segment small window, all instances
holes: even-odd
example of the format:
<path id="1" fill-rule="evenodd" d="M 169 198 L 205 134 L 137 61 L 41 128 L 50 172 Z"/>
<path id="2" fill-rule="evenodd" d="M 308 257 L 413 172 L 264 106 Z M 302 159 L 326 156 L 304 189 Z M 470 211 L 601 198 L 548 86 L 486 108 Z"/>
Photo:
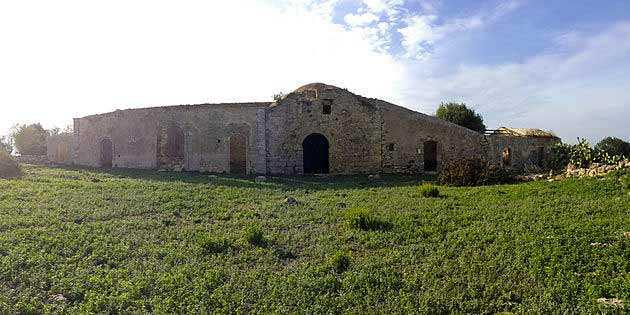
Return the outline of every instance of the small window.
<path id="1" fill-rule="evenodd" d="M 315 99 L 316 97 L 317 99 L 317 91 L 315 90 L 307 90 L 303 92 L 306 96 L 306 97 Z"/>
<path id="2" fill-rule="evenodd" d="M 389 145 L 388 143 L 388 151 L 394 151 L 395 149 L 395 145 L 394 143 L 390 143 Z"/>
<path id="3" fill-rule="evenodd" d="M 323 101 L 323 109 L 322 113 L 325 115 L 327 115 L 331 114 L 332 108 L 332 100 L 327 99 Z"/>

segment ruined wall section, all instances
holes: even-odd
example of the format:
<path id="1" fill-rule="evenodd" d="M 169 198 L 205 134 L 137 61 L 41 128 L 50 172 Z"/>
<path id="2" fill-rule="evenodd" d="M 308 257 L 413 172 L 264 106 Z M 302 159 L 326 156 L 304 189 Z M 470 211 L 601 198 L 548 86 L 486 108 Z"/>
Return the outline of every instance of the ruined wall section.
<path id="1" fill-rule="evenodd" d="M 186 106 L 167 108 L 161 110 L 158 121 L 157 144 L 157 160 L 159 169 L 196 171 L 218 173 L 230 173 L 230 142 L 232 137 L 241 136 L 246 139 L 246 165 L 247 173 L 255 173 L 258 153 L 256 143 L 258 134 L 257 123 L 257 113 L 259 109 L 267 107 L 270 103 L 243 103 L 241 104 L 213 104 L 206 106 Z M 184 150 L 183 158 L 168 156 L 168 129 L 174 126 L 183 132 Z"/>
<path id="2" fill-rule="evenodd" d="M 325 136 L 329 144 L 329 165 L 331 174 L 355 174 L 378 173 L 381 168 L 381 115 L 376 107 L 362 101 L 359 97 L 345 90 L 317 83 L 315 86 L 299 90 L 290 94 L 266 111 L 266 127 L 267 172 L 273 174 L 304 174 L 303 163 L 303 141 L 309 135 L 315 133 Z M 327 105 L 330 112 L 326 112 Z"/>
<path id="3" fill-rule="evenodd" d="M 102 167 L 102 144 L 107 138 L 112 144 L 113 154 L 112 167 L 146 169 L 152 169 L 156 167 L 156 146 L 158 113 L 151 109 L 135 109 L 115 112 L 75 119 L 74 129 L 75 145 L 73 161 L 77 165 L 93 167 Z"/>
<path id="4" fill-rule="evenodd" d="M 210 104 L 161 107 L 125 110 L 75 119 L 75 129 L 74 162 L 78 165 L 94 167 L 102 167 L 102 144 L 105 139 L 111 140 L 113 152 L 112 166 L 120 168 L 156 169 L 230 173 L 230 138 L 236 134 L 246 137 L 247 173 L 255 173 L 256 163 L 257 109 L 268 107 L 270 103 L 242 103 L 240 104 Z M 169 127 L 181 131 L 181 146 L 184 153 L 180 156 L 172 157 L 168 150 L 168 133 Z"/>
<path id="5" fill-rule="evenodd" d="M 432 141 L 437 142 L 437 171 L 447 162 L 463 158 L 481 157 L 482 153 L 481 142 L 484 135 L 460 126 L 377 99 L 366 99 L 371 103 L 378 107 L 382 114 L 382 123 L 383 173 L 400 173 L 415 174 L 425 172 L 425 142 Z"/>
<path id="6" fill-rule="evenodd" d="M 486 155 L 486 159 L 507 169 L 522 170 L 530 166 L 537 166 L 542 167 L 548 161 L 552 154 L 552 147 L 561 142 L 561 139 L 552 137 L 519 136 L 501 135 L 486 135 L 488 146 L 488 151 Z M 510 156 L 506 160 L 506 154 Z"/>
<path id="7" fill-rule="evenodd" d="M 72 151 L 74 138 L 72 134 L 63 133 L 61 134 L 48 136 L 46 140 L 47 152 L 47 157 L 49 162 L 56 164 L 67 165 L 71 165 L 73 160 Z"/>

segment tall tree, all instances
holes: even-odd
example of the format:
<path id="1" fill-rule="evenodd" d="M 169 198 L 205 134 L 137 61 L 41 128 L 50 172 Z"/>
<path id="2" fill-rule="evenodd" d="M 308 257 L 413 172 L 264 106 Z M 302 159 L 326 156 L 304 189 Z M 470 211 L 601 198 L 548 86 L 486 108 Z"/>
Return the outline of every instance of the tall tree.
<path id="1" fill-rule="evenodd" d="M 606 137 L 599 142 L 595 147 L 595 149 L 604 151 L 611 155 L 620 155 L 630 157 L 630 143 L 623 140 L 619 138 L 613 137 Z"/>
<path id="2" fill-rule="evenodd" d="M 49 134 L 49 132 L 43 128 L 41 124 L 37 123 L 38 124 L 24 125 L 19 125 L 15 126 L 12 135 L 15 147 L 20 155 L 46 155 L 46 139 Z"/>
<path id="3" fill-rule="evenodd" d="M 450 102 L 448 103 L 441 103 L 436 112 L 436 117 L 478 132 L 485 132 L 486 128 L 483 121 L 483 117 L 472 109 L 468 108 L 465 103 L 454 103 Z"/>

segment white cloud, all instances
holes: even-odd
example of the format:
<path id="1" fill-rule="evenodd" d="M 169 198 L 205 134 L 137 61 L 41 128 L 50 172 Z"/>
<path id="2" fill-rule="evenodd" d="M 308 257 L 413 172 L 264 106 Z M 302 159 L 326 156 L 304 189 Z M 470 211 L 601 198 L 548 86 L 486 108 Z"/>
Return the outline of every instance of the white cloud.
<path id="1" fill-rule="evenodd" d="M 363 3 L 367 6 L 370 11 L 380 13 L 386 10 L 388 5 L 386 0 L 364 0 Z"/>
<path id="2" fill-rule="evenodd" d="M 462 101 L 474 106 L 483 114 L 491 127 L 506 125 L 517 127 L 532 127 L 555 130 L 568 141 L 574 141 L 578 136 L 587 137 L 594 142 L 609 134 L 628 139 L 630 127 L 624 120 L 630 116 L 630 95 L 626 91 L 630 83 L 630 57 L 630 23 L 620 23 L 596 35 L 588 36 L 573 34 L 569 45 L 552 54 L 542 54 L 532 57 L 521 63 L 511 63 L 496 65 L 461 65 L 455 73 L 441 76 L 429 75 L 410 80 L 404 99 L 406 105 L 416 104 L 415 109 L 427 112 L 432 112 L 440 101 Z"/>
<path id="3" fill-rule="evenodd" d="M 438 23 L 439 19 L 437 15 L 433 14 L 422 14 L 409 16 L 405 20 L 406 26 L 397 30 L 403 37 L 402 44 L 406 51 L 405 56 L 408 58 L 414 58 L 421 59 L 425 58 L 435 44 L 447 36 L 456 33 L 477 29 L 493 22 L 516 9 L 520 6 L 520 1 L 508 1 L 500 4 L 489 12 L 484 12 L 469 16 L 448 20 L 442 23 Z"/>
<path id="4" fill-rule="evenodd" d="M 368 13 L 358 14 L 348 14 L 344 17 L 344 21 L 349 25 L 355 27 L 368 25 L 378 21 L 379 17 L 373 13 L 367 12 Z"/>
<path id="5" fill-rule="evenodd" d="M 406 56 L 414 58 L 420 58 L 427 52 L 427 46 L 432 45 L 436 41 L 446 36 L 444 30 L 434 26 L 433 23 L 438 17 L 434 15 L 422 15 L 411 17 L 406 22 L 408 26 L 398 29 L 398 31 L 403 37 L 402 44 L 406 51 Z"/>

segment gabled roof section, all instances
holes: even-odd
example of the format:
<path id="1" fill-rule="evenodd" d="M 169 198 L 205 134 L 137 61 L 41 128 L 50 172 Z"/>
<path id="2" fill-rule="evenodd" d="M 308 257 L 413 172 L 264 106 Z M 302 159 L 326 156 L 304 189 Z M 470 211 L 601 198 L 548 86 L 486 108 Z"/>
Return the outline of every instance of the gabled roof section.
<path id="1" fill-rule="evenodd" d="M 498 135 L 505 135 L 517 137 L 531 137 L 552 138 L 558 138 L 553 132 L 549 131 L 545 131 L 540 129 L 526 128 L 519 128 L 501 127 L 491 132 L 491 134 Z"/>

